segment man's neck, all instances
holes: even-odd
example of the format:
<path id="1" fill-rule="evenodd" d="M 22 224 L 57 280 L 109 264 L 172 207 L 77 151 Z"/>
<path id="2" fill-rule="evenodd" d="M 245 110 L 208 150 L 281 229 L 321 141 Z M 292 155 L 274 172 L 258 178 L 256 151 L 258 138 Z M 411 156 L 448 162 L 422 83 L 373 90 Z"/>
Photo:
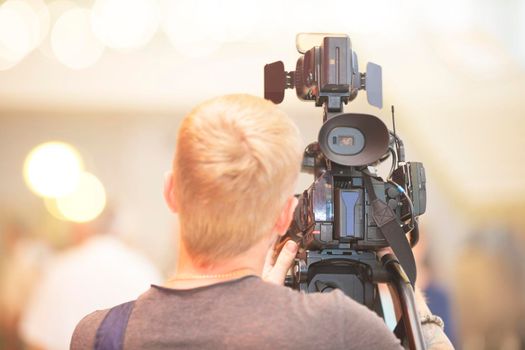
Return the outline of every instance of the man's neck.
<path id="1" fill-rule="evenodd" d="M 203 265 L 195 262 L 185 245 L 182 239 L 180 243 L 178 261 L 176 273 L 172 278 L 167 281 L 166 286 L 171 288 L 180 289 L 190 289 L 220 283 L 240 278 L 249 275 L 261 276 L 264 263 L 264 259 L 268 244 L 264 240 L 240 255 L 211 265 Z"/>

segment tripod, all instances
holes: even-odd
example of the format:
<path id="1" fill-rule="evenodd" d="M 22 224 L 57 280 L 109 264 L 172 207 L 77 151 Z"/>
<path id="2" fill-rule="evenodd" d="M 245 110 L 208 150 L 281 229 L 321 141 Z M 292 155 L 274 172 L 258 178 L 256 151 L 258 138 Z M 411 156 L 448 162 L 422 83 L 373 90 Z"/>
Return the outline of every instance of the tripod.
<path id="1" fill-rule="evenodd" d="M 402 313 L 401 318 L 394 332 L 403 344 L 414 350 L 425 349 L 419 318 L 415 303 L 414 292 L 409 280 L 396 257 L 391 254 L 385 255 L 379 262 L 375 252 L 337 249 L 330 249 L 321 251 L 306 251 L 301 257 L 297 259 L 293 268 L 293 273 L 286 281 L 286 285 L 307 293 L 318 292 L 328 292 L 334 289 L 340 289 L 347 295 L 376 312 L 380 317 L 384 316 L 377 286 L 378 282 L 388 284 L 401 307 Z"/>

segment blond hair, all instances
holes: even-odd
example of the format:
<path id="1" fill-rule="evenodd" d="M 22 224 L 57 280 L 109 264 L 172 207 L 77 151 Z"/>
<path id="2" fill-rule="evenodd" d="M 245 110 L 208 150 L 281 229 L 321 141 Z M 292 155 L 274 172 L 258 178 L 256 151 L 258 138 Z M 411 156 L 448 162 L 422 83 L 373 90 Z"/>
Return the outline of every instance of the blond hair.
<path id="1" fill-rule="evenodd" d="M 288 198 L 292 195 L 299 174 L 302 151 L 298 129 L 287 115 L 270 102 L 255 96 L 236 94 L 216 98 L 199 105 L 185 117 L 178 132 L 177 149 L 174 161 L 175 195 L 179 205 L 181 236 L 187 249 L 197 261 L 203 264 L 210 264 L 238 255 L 251 247 L 271 231 Z"/>

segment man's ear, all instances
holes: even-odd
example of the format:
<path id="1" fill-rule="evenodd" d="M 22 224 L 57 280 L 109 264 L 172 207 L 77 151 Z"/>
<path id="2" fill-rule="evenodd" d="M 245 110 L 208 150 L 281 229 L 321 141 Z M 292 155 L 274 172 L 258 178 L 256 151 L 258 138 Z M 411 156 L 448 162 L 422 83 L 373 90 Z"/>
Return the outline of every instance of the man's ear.
<path id="1" fill-rule="evenodd" d="M 173 213 L 177 213 L 178 211 L 178 206 L 176 202 L 174 188 L 175 190 L 173 173 L 174 172 L 170 171 L 165 174 L 164 187 L 164 198 L 169 208 Z"/>
<path id="2" fill-rule="evenodd" d="M 294 195 L 287 200 L 281 213 L 275 225 L 275 229 L 279 236 L 283 236 L 286 232 L 293 218 L 294 212 L 298 202 L 297 198 Z"/>

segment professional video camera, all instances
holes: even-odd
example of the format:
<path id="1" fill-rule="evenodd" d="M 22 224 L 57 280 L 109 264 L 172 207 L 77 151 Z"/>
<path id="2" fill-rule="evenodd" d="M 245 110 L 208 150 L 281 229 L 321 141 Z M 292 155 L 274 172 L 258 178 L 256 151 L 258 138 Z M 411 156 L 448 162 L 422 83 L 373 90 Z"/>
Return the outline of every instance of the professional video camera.
<path id="1" fill-rule="evenodd" d="M 277 103 L 283 102 L 285 88 L 295 88 L 298 99 L 315 101 L 316 106 L 324 108 L 323 122 L 317 141 L 307 146 L 304 153 L 302 170 L 315 176 L 315 182 L 298 197 L 299 201 L 292 223 L 282 242 L 292 239 L 300 244 L 301 249 L 287 284 L 306 292 L 325 292 L 337 288 L 383 316 L 377 283 L 388 283 L 394 286 L 403 310 L 403 317 L 395 332 L 413 348 L 423 348 L 420 326 L 415 309 L 412 288 L 416 278 L 416 269 L 411 246 L 416 244 L 419 236 L 417 217 L 425 212 L 426 204 L 425 172 L 422 163 L 405 162 L 403 141 L 392 131 L 378 118 L 369 114 L 343 113 L 343 106 L 357 97 L 358 90 L 367 90 L 368 103 L 382 109 L 381 66 L 368 62 L 366 73 L 360 73 L 356 54 L 352 49 L 348 35 L 318 34 L 298 34 L 297 49 L 303 55 L 297 60 L 296 71 L 286 72 L 281 61 L 266 65 L 264 69 L 265 98 Z M 376 175 L 376 166 L 389 158 L 392 164 L 386 181 Z M 388 254 L 379 262 L 376 251 L 389 246 L 396 255 Z"/>

